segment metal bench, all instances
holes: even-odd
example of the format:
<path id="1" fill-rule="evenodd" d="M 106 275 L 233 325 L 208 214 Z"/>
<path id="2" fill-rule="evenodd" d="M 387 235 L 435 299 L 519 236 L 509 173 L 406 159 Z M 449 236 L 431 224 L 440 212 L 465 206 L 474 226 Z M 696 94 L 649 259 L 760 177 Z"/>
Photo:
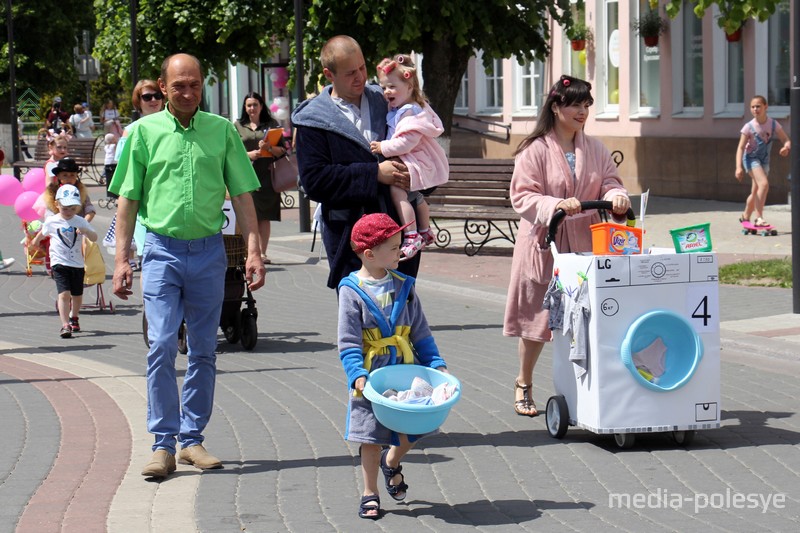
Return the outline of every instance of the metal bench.
<path id="1" fill-rule="evenodd" d="M 467 242 L 464 248 L 465 255 L 474 256 L 488 243 L 500 239 L 514 243 L 520 217 L 511 205 L 509 187 L 514 168 L 514 159 L 451 158 L 449 181 L 438 187 L 426 198 L 429 204 L 431 224 L 435 229 L 437 247 L 444 248 L 452 242 L 451 231 L 438 225 L 437 220 L 464 220 L 463 232 Z M 617 167 L 623 162 L 624 154 L 616 149 L 611 155 Z"/>
<path id="2" fill-rule="evenodd" d="M 84 171 L 83 175 L 102 185 L 104 182 L 102 175 L 103 171 L 103 165 L 102 160 L 98 163 L 96 160 L 95 154 L 101 144 L 98 137 L 84 138 L 79 138 L 73 137 L 69 142 L 69 156 L 73 158 Z M 45 139 L 40 139 L 36 142 L 34 154 L 34 159 L 30 161 L 17 161 L 12 164 L 12 167 L 27 171 L 32 168 L 42 168 L 50 157 L 47 140 Z"/>

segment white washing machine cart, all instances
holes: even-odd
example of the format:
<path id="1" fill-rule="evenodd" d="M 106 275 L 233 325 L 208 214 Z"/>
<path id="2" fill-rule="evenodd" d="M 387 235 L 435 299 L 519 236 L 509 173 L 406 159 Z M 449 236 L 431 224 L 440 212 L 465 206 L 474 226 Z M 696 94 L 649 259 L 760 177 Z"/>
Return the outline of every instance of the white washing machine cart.
<path id="1" fill-rule="evenodd" d="M 569 424 L 601 434 L 613 434 L 618 445 L 626 449 L 633 445 L 636 433 L 670 432 L 679 445 L 690 445 L 696 430 L 718 428 L 720 424 L 720 348 L 717 257 L 715 253 L 616 255 L 560 253 L 551 245 L 555 256 L 554 273 L 568 297 L 578 291 L 582 283 L 588 285 L 580 290 L 588 297 L 588 331 L 584 330 L 587 352 L 584 361 L 573 351 L 573 333 L 553 330 L 553 375 L 555 394 L 547 402 L 546 422 L 549 433 L 556 438 L 563 438 Z M 551 240 L 561 216 L 551 224 Z"/>

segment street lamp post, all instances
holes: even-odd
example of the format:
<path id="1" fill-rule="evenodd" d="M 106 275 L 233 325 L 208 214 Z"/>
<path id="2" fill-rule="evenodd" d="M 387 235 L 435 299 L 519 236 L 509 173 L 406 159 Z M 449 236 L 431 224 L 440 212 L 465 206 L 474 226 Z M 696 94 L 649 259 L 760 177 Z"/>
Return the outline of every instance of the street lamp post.
<path id="1" fill-rule="evenodd" d="M 12 0 L 6 0 L 8 41 L 10 100 L 10 117 L 12 136 L 12 161 L 18 161 L 20 157 L 19 142 L 19 133 L 17 113 L 17 101 L 15 71 L 14 42 L 13 13 L 12 15 Z M 17 179 L 21 179 L 21 172 L 19 168 L 14 168 L 14 174 Z"/>
<path id="2" fill-rule="evenodd" d="M 138 10 L 138 0 L 130 0 L 130 12 L 131 42 L 131 64 L 132 88 L 135 87 L 138 82 L 138 56 L 137 33 L 137 29 L 136 18 Z M 138 111 L 134 108 L 131 113 L 132 117 L 132 121 L 138 119 Z"/>
<path id="3" fill-rule="evenodd" d="M 797 254 L 800 254 L 800 147 L 792 146 L 791 155 L 791 207 L 792 247 L 793 313 L 800 314 L 800 258 Z M 800 51 L 798 51 L 796 43 L 800 42 L 800 6 L 795 1 L 791 7 L 792 15 L 792 26 L 791 39 L 795 44 L 792 55 L 792 85 L 790 93 L 791 118 L 790 122 L 792 135 L 796 138 L 800 133 Z"/>
<path id="4" fill-rule="evenodd" d="M 304 75 L 303 56 L 302 25 L 302 0 L 294 0 L 295 38 L 296 58 L 295 56 L 296 77 L 295 75 L 298 92 L 297 99 L 298 104 L 305 99 Z M 298 204 L 299 212 L 299 230 L 302 232 L 311 232 L 310 215 L 310 203 L 308 198 L 303 191 L 300 191 Z"/>

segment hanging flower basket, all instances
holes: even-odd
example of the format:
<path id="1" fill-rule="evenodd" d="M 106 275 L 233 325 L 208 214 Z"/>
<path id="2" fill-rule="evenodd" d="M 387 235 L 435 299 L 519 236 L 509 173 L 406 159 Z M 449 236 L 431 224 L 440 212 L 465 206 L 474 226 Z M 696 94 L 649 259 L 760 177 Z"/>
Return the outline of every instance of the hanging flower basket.
<path id="1" fill-rule="evenodd" d="M 585 49 L 586 47 L 586 40 L 584 39 L 579 39 L 581 40 L 576 39 L 571 41 L 571 46 L 574 51 L 581 51 Z"/>
<path id="2" fill-rule="evenodd" d="M 654 35 L 650 36 L 647 36 L 643 37 L 644 42 L 646 46 L 650 47 L 654 47 L 658 46 L 659 39 L 659 35 Z"/>
<path id="3" fill-rule="evenodd" d="M 742 29 L 741 27 L 732 33 L 726 33 L 726 40 L 729 42 L 737 42 L 741 40 L 742 33 Z"/>

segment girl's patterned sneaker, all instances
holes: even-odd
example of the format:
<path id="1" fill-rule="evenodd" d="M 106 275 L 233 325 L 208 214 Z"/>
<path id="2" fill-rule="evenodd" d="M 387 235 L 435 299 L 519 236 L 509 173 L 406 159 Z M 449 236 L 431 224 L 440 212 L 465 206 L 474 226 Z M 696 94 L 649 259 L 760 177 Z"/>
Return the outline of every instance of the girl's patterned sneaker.
<path id="1" fill-rule="evenodd" d="M 401 261 L 409 259 L 413 257 L 423 248 L 424 244 L 422 236 L 416 232 L 407 232 L 405 235 L 401 248 Z"/>
<path id="2" fill-rule="evenodd" d="M 429 246 L 435 243 L 436 237 L 433 231 L 430 228 L 420 229 L 419 234 L 423 240 L 424 246 Z"/>

